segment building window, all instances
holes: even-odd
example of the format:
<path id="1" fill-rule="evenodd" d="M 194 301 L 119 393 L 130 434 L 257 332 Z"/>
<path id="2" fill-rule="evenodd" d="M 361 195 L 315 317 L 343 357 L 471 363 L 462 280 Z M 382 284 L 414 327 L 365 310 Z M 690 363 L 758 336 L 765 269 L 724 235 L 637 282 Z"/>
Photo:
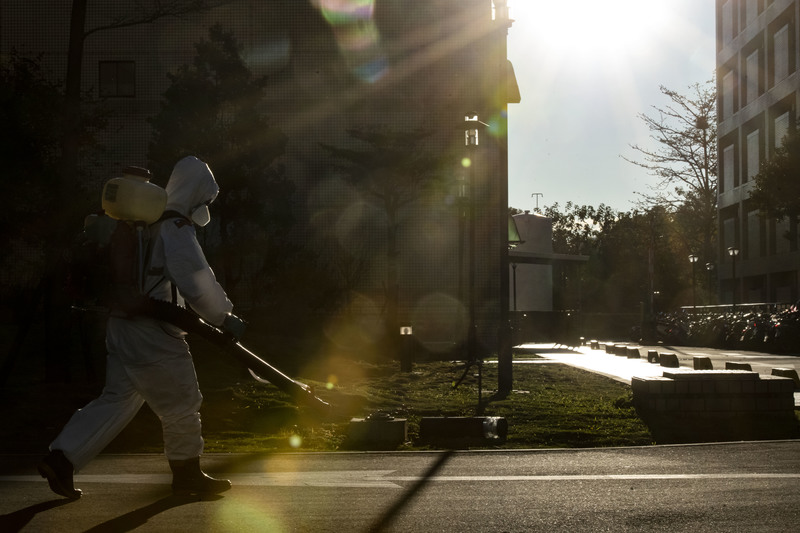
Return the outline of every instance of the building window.
<path id="1" fill-rule="evenodd" d="M 131 61 L 101 61 L 99 64 L 99 97 L 135 97 L 135 62 Z"/>
<path id="2" fill-rule="evenodd" d="M 721 192 L 725 192 L 733 190 L 735 186 L 735 168 L 734 145 L 731 144 L 723 149 L 722 168 L 722 175 L 723 179 Z"/>
<path id="3" fill-rule="evenodd" d="M 790 51 L 789 28 L 787 23 L 773 35 L 774 67 L 774 77 L 773 84 L 776 84 L 788 76 L 789 72 L 789 55 Z"/>
<path id="4" fill-rule="evenodd" d="M 789 117 L 790 115 L 788 111 L 775 119 L 774 124 L 774 148 L 778 148 L 782 145 L 783 139 L 789 130 Z"/>
<path id="5" fill-rule="evenodd" d="M 759 0 L 744 0 L 745 21 L 744 26 L 745 27 L 754 22 L 758 16 L 759 12 Z"/>
<path id="6" fill-rule="evenodd" d="M 722 119 L 728 119 L 734 114 L 734 73 L 730 71 L 723 76 L 722 83 Z"/>
<path id="7" fill-rule="evenodd" d="M 723 44 L 726 45 L 733 39 L 734 35 L 733 4 L 732 0 L 725 1 L 722 6 L 722 32 Z"/>
<path id="8" fill-rule="evenodd" d="M 752 259 L 760 257 L 762 255 L 761 236 L 761 218 L 758 211 L 752 211 L 747 214 L 747 244 L 746 242 L 747 257 Z"/>
<path id="9" fill-rule="evenodd" d="M 760 161 L 759 136 L 760 138 L 759 131 L 756 130 L 747 135 L 747 146 L 746 153 L 747 163 L 746 182 L 754 178 L 754 176 L 758 174 Z"/>
<path id="10" fill-rule="evenodd" d="M 759 51 L 757 50 L 747 56 L 745 70 L 746 79 L 745 90 L 745 105 L 753 102 L 758 97 L 759 91 Z"/>
<path id="11" fill-rule="evenodd" d="M 727 218 L 722 221 L 722 237 L 723 249 L 726 249 L 730 247 L 738 247 L 738 240 L 736 237 L 736 219 L 731 217 L 732 218 Z M 732 261 L 726 252 L 722 259 Z"/>

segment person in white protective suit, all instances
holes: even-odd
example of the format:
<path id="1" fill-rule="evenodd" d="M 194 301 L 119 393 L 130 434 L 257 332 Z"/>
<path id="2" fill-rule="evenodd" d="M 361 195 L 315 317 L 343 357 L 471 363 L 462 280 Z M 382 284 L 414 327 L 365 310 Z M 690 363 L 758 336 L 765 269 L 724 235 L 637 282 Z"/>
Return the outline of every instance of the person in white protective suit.
<path id="1" fill-rule="evenodd" d="M 39 465 L 39 473 L 47 479 L 53 492 L 74 499 L 79 498 L 82 491 L 73 487 L 73 476 L 106 447 L 133 418 L 145 401 L 161 420 L 165 453 L 173 474 L 173 493 L 212 494 L 230 489 L 230 481 L 211 478 L 200 469 L 199 458 L 203 450 L 199 409 L 202 401 L 191 354 L 183 332 L 173 325 L 144 316 L 131 317 L 113 310 L 107 324 L 106 343 L 108 352 L 105 388 L 100 396 L 75 413 L 50 446 L 50 452 Z M 153 247 L 145 284 L 146 292 L 153 298 L 183 304 L 188 303 L 202 318 L 240 337 L 244 323 L 231 314 L 232 304 L 217 281 L 196 238 L 194 224 L 205 225 L 210 219 L 208 206 L 217 196 L 219 188 L 208 166 L 196 157 L 186 157 L 176 164 L 166 187 L 168 195 L 167 212 L 173 211 L 172 218 L 165 216 L 154 231 Z"/>

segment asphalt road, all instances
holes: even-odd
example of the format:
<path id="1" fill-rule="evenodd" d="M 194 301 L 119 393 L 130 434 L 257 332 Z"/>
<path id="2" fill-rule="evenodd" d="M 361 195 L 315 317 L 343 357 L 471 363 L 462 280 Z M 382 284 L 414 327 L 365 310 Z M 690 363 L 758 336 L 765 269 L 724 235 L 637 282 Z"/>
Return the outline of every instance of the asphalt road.
<path id="1" fill-rule="evenodd" d="M 253 455 L 216 455 L 204 457 L 205 469 L 231 478 L 233 489 L 209 501 L 193 501 L 171 497 L 167 463 L 160 455 L 101 455 L 76 477 L 76 485 L 85 491 L 80 501 L 57 498 L 35 471 L 36 456 L 0 456 L 0 531 L 85 532 L 167 531 L 172 532 L 345 532 L 380 531 L 424 532 L 637 531 L 701 532 L 796 531 L 800 520 L 800 440 L 771 442 L 576 450 L 528 450 L 468 452 L 345 453 Z"/>

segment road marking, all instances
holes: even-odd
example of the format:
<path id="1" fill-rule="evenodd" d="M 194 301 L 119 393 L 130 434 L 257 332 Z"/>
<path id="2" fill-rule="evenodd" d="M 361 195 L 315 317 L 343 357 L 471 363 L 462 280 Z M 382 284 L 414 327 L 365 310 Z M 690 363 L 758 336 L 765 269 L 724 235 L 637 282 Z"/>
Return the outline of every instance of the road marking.
<path id="1" fill-rule="evenodd" d="M 255 486 L 271 486 L 344 487 L 367 488 L 400 488 L 395 482 L 385 480 L 385 476 L 392 474 L 392 470 L 366 470 L 362 471 L 326 471 L 304 472 L 283 472 L 232 474 L 219 474 L 230 478 L 236 485 Z M 75 486 L 91 483 L 120 484 L 171 484 L 172 476 L 168 474 L 121 474 L 117 475 L 105 474 L 96 475 L 88 474 L 79 474 L 74 477 Z M 0 476 L 0 483 L 7 482 L 45 482 L 40 476 L 26 475 L 19 476 Z"/>
<path id="2" fill-rule="evenodd" d="M 576 481 L 629 480 L 666 480 L 729 479 L 800 479 L 800 474 L 764 473 L 749 474 L 745 473 L 732 473 L 728 474 L 626 474 L 622 475 L 612 474 L 588 475 L 541 475 L 521 476 L 517 475 L 497 476 L 435 476 L 429 481 L 489 481 L 493 482 L 498 481 Z M 420 477 L 410 476 L 388 476 L 383 479 L 394 481 L 418 481 Z"/>
<path id="3" fill-rule="evenodd" d="M 270 473 L 220 474 L 230 478 L 234 485 L 245 486 L 306 487 L 334 488 L 338 487 L 361 488 L 401 488 L 400 483 L 417 482 L 423 480 L 424 476 L 413 476 L 391 475 L 396 471 L 386 470 L 367 470 L 361 471 L 274 472 Z M 800 479 L 800 473 L 721 473 L 717 474 L 607 474 L 585 475 L 497 475 L 483 476 L 477 475 L 433 476 L 426 480 L 430 482 L 536 482 L 559 481 L 568 482 L 583 481 L 683 480 L 775 479 L 779 480 Z M 171 484 L 171 476 L 167 474 L 126 474 L 116 475 L 105 474 L 101 475 L 75 475 L 75 485 L 95 483 L 116 484 Z M 31 482 L 45 482 L 40 476 L 28 475 L 0 476 L 0 483 Z"/>

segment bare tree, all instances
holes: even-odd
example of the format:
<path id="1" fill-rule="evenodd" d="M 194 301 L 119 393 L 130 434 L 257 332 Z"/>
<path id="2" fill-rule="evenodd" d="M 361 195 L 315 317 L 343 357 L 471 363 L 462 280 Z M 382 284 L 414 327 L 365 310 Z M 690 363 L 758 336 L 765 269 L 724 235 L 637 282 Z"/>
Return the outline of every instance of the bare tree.
<path id="1" fill-rule="evenodd" d="M 716 116 L 716 86 L 713 78 L 705 83 L 695 83 L 689 87 L 691 94 L 685 95 L 662 86 L 659 91 L 670 99 L 670 103 L 664 107 L 652 106 L 657 113 L 653 116 L 643 113 L 637 116 L 650 128 L 650 136 L 658 145 L 653 149 L 634 144 L 630 146 L 641 155 L 642 159 L 632 159 L 622 156 L 625 160 L 645 169 L 658 179 L 647 193 L 640 193 L 641 207 L 646 209 L 655 206 L 665 207 L 674 213 L 680 225 L 686 245 L 694 252 L 708 258 L 713 254 L 712 244 L 716 231 L 717 173 Z"/>

